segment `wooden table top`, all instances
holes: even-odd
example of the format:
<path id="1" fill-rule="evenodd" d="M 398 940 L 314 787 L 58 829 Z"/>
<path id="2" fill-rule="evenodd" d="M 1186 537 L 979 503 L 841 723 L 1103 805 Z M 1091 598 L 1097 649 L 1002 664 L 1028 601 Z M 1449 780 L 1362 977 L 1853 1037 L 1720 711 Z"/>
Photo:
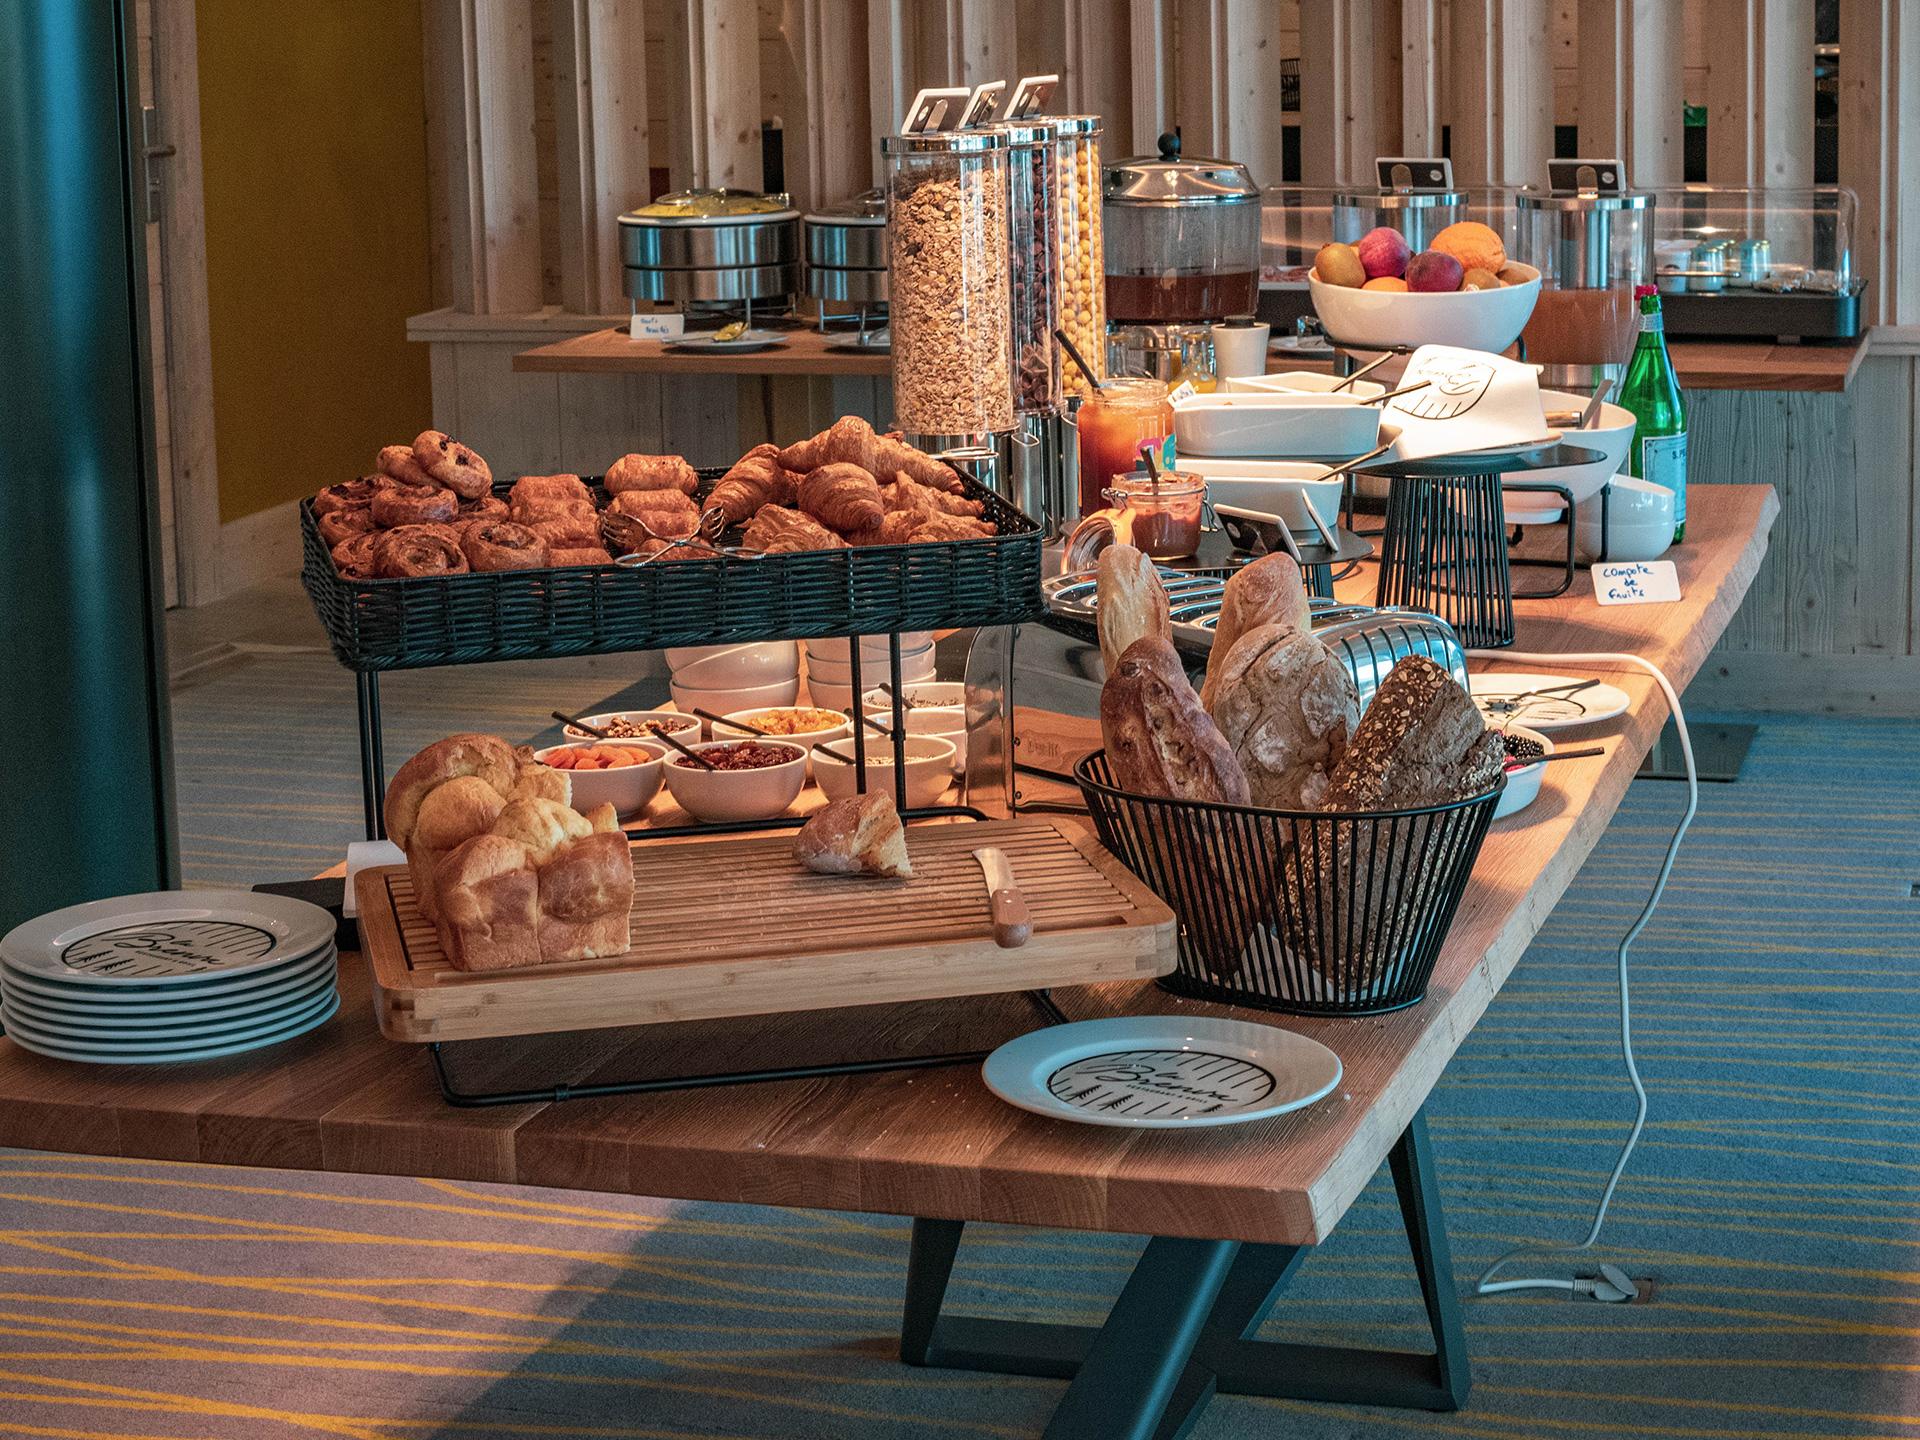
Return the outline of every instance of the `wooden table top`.
<path id="1" fill-rule="evenodd" d="M 826 348 L 827 337 L 810 328 L 794 329 L 785 346 L 760 352 L 699 354 L 673 350 L 658 341 L 632 339 L 623 328 L 609 328 L 552 342 L 515 354 L 512 369 L 529 372 L 748 375 L 888 376 L 891 372 L 891 354 L 864 354 Z M 1843 344 L 1780 345 L 1766 340 L 1674 340 L 1668 346 L 1682 388 L 1701 390 L 1757 390 L 1839 392 L 1848 388 L 1867 350 L 1864 340 Z M 1268 361 L 1269 372 L 1291 369 L 1331 370 L 1329 362 L 1273 352 Z"/>
<path id="2" fill-rule="evenodd" d="M 0 1145 L 217 1163 L 432 1176 L 687 1198 L 1298 1244 L 1324 1239 L 1385 1157 L 1605 829 L 1665 717 L 1651 682 L 1633 670 L 1607 677 L 1633 696 L 1633 709 L 1605 732 L 1607 755 L 1553 766 L 1533 808 L 1494 826 L 1423 1004 L 1359 1021 L 1265 1017 L 1328 1043 L 1347 1068 L 1336 1095 L 1292 1116 L 1217 1130 L 1179 1133 L 1098 1129 L 1038 1118 L 995 1100 L 971 1067 L 477 1110 L 444 1106 L 423 1053 L 382 1039 L 374 1026 L 364 965 L 342 957 L 343 1011 L 314 1035 L 256 1055 L 161 1069 L 87 1067 L 40 1058 L 0 1041 Z M 715 1071 L 887 1053 L 988 1046 L 1034 1025 L 1025 997 L 1006 996 L 482 1043 L 454 1054 L 465 1089 Z M 1627 650 L 1654 660 L 1684 689 L 1737 608 L 1762 559 L 1778 502 L 1769 486 L 1702 486 L 1690 497 L 1689 542 L 1676 553 L 1685 598 L 1675 605 L 1597 608 L 1585 575 L 1563 599 L 1520 603 L 1519 650 Z M 1142 983 L 1059 992 L 1075 1019 L 1142 1011 L 1228 1013 Z M 714 877 L 715 903 L 724 903 L 725 877 Z"/>

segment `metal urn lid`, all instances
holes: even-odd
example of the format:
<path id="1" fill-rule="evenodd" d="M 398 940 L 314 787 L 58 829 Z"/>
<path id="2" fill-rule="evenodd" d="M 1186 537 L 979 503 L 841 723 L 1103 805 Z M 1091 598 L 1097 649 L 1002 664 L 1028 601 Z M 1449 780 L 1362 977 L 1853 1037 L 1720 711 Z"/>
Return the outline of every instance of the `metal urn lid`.
<path id="1" fill-rule="evenodd" d="M 1178 131 L 1159 136 L 1159 157 L 1130 157 L 1115 162 L 1104 169 L 1103 196 L 1107 204 L 1175 206 L 1257 203 L 1260 194 L 1245 165 L 1235 161 L 1208 157 L 1181 158 Z"/>

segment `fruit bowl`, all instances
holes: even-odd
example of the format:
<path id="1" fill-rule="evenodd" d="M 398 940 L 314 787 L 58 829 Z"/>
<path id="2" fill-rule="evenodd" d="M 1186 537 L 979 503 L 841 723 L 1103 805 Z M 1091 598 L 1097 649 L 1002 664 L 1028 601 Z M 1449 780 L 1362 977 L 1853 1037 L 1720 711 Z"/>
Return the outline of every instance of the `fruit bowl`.
<path id="1" fill-rule="evenodd" d="M 1494 289 L 1428 293 L 1354 288 L 1329 284 L 1310 271 L 1307 281 L 1312 302 L 1329 339 L 1343 348 L 1362 350 L 1436 344 L 1501 353 L 1519 339 L 1541 290 L 1539 270 L 1515 263 L 1507 270 L 1523 274 L 1521 281 Z"/>

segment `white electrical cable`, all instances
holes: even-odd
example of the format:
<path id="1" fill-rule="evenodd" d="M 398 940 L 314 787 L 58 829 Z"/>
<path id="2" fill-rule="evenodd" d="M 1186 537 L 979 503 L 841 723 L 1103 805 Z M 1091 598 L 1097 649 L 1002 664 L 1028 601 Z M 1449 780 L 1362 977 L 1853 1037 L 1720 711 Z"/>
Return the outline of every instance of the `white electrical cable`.
<path id="1" fill-rule="evenodd" d="M 1638 1104 L 1633 1125 L 1601 1195 L 1587 1237 L 1571 1249 L 1574 1254 L 1589 1251 L 1598 1243 L 1612 1198 L 1644 1129 L 1650 1104 L 1633 1054 L 1628 966 L 1629 949 L 1648 924 L 1665 891 L 1682 842 L 1698 810 L 1698 777 L 1683 708 L 1669 680 L 1659 668 L 1638 655 L 1605 652 L 1552 654 L 1478 650 L 1468 652 L 1469 658 L 1533 664 L 1586 665 L 1625 663 L 1651 674 L 1667 701 L 1680 742 L 1688 786 L 1686 808 L 1672 836 L 1646 904 L 1620 942 L 1617 952 L 1621 1053 Z M 1598 1277 L 1494 1279 L 1496 1273 L 1525 1254 L 1547 1254 L 1546 1248 L 1529 1243 L 1505 1252 L 1481 1273 L 1474 1293 L 1485 1295 L 1532 1289 L 1562 1290 L 1593 1295 L 1600 1300 L 1623 1301 L 1636 1297 L 1637 1289 L 1623 1271 L 1603 1263 Z"/>

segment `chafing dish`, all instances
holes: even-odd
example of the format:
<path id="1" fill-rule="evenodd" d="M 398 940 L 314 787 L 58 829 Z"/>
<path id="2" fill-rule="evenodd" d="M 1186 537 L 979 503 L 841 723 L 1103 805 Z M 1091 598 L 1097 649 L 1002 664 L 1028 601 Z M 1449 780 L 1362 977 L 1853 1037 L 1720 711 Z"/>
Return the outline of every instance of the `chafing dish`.
<path id="1" fill-rule="evenodd" d="M 626 292 L 632 299 L 684 305 L 730 305 L 751 301 L 790 300 L 799 290 L 799 215 L 785 196 L 722 189 L 676 192 L 619 217 Z"/>

